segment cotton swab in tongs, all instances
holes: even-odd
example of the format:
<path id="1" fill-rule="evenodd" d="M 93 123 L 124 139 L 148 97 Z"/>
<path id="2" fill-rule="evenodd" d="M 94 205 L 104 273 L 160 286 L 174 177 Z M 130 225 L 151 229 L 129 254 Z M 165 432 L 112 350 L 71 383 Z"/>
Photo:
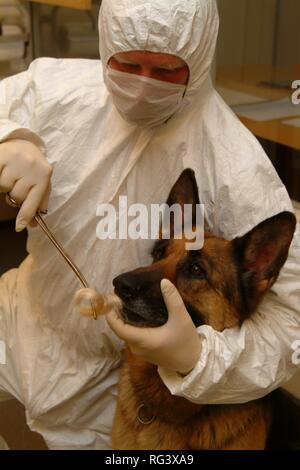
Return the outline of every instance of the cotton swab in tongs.
<path id="1" fill-rule="evenodd" d="M 117 311 L 120 311 L 122 307 L 122 302 L 120 298 L 114 294 L 101 295 L 92 289 L 82 289 L 76 292 L 74 300 L 75 304 L 81 315 L 86 316 L 92 316 L 91 303 L 95 310 L 97 315 L 104 315 L 113 309 Z"/>
<path id="2" fill-rule="evenodd" d="M 34 219 L 44 232 L 71 268 L 85 289 L 81 289 L 79 298 L 83 297 L 82 291 L 88 289 L 89 294 L 85 297 L 89 299 L 90 304 L 89 308 L 90 314 L 96 320 L 98 315 L 101 314 L 101 309 L 104 305 L 104 299 L 102 307 L 101 307 L 102 299 L 101 301 L 102 296 L 101 296 L 95 291 L 89 288 L 88 284 L 85 278 L 78 268 L 56 239 L 49 229 L 47 225 L 43 219 L 40 211 L 35 215 Z M 6 200 L 9 205 L 15 208 L 20 208 L 20 204 L 15 201 L 9 194 L 6 194 Z"/>

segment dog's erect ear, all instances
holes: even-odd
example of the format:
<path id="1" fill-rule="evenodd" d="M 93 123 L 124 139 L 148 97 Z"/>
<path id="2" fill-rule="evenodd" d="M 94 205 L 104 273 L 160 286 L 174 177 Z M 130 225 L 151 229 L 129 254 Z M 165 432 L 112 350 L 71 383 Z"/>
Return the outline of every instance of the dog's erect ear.
<path id="1" fill-rule="evenodd" d="M 237 238 L 233 241 L 235 252 L 239 261 L 239 265 L 241 272 L 242 285 L 245 314 L 249 315 L 255 310 L 262 297 L 275 282 L 287 258 L 290 245 L 292 241 L 296 225 L 296 218 L 291 212 L 283 212 L 275 216 L 262 222 L 243 237 Z"/>
<path id="2" fill-rule="evenodd" d="M 191 204 L 193 205 L 200 204 L 199 197 L 199 193 L 194 171 L 188 168 L 183 171 L 171 190 L 167 200 L 167 205 L 171 206 L 174 204 L 179 204 L 182 206 L 185 204 Z"/>
<path id="3" fill-rule="evenodd" d="M 181 174 L 177 181 L 173 186 L 169 194 L 166 204 L 170 207 L 174 206 L 176 204 L 180 205 L 181 209 L 181 214 L 182 216 L 180 220 L 172 220 L 171 234 L 174 235 L 174 226 L 181 227 L 183 224 L 183 217 L 185 213 L 184 206 L 186 205 L 190 205 L 192 209 L 191 213 L 192 219 L 190 222 L 192 226 L 196 224 L 197 220 L 196 213 L 197 207 L 200 203 L 199 198 L 199 193 L 194 171 L 190 169 L 185 169 Z"/>

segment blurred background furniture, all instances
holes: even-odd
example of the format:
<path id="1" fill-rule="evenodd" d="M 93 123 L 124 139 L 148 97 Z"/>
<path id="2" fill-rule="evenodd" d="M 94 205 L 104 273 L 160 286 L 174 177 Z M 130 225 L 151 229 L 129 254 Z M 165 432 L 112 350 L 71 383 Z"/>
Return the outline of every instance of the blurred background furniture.
<path id="1" fill-rule="evenodd" d="M 78 9 L 86 10 L 91 8 L 91 4 L 92 0 L 27 0 L 29 1 L 42 4 L 59 6 L 71 8 Z"/>
<path id="2" fill-rule="evenodd" d="M 28 5 L 18 0 L 1 0 L 0 7 L 0 79 L 6 76 L 17 73 L 27 68 L 32 59 L 32 55 L 30 46 L 31 30 L 31 25 Z"/>
<path id="3" fill-rule="evenodd" d="M 30 7 L 32 24 L 32 40 L 34 57 L 47 56 L 70 58 L 74 57 L 91 58 L 99 59 L 98 14 L 101 0 L 37 0 L 29 0 L 31 3 Z"/>

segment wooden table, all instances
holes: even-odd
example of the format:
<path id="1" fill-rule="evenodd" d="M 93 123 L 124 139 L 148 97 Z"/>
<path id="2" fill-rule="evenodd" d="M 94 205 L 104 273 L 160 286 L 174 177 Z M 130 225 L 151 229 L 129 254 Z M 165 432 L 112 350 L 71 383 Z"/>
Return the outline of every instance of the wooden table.
<path id="1" fill-rule="evenodd" d="M 245 117 L 238 116 L 242 123 L 259 139 L 277 172 L 287 189 L 291 198 L 300 202 L 300 128 L 284 124 L 283 123 L 288 117 L 266 121 L 259 121 Z M 273 101 L 285 98 L 290 97 L 295 90 L 291 88 L 285 88 L 273 86 L 267 82 L 287 82 L 291 83 L 295 80 L 300 79 L 300 65 L 296 65 L 288 67 L 277 67 L 275 68 L 270 65 L 253 65 L 249 66 L 237 66 L 217 68 L 216 86 L 219 87 L 255 96 L 264 100 L 262 101 Z M 299 106 L 299 117 L 300 115 L 300 104 Z"/>
<path id="2" fill-rule="evenodd" d="M 242 66 L 225 67 L 218 69 L 216 82 L 218 86 L 254 95 L 263 98 L 267 101 L 281 99 L 292 95 L 295 90 L 290 89 L 278 88 L 266 85 L 264 82 L 275 80 L 280 81 L 292 81 L 300 79 L 300 65 L 296 65 L 289 67 L 275 68 L 269 65 L 252 65 L 240 67 Z M 258 137 L 289 147 L 296 150 L 300 150 L 300 128 L 287 125 L 282 122 L 288 118 L 277 119 L 268 121 L 256 121 L 245 117 L 239 116 L 240 120 Z M 300 104 L 299 106 L 299 118 L 300 116 Z"/>
<path id="3" fill-rule="evenodd" d="M 87 10 L 91 9 L 92 0 L 27 0 L 32 2 L 44 4 L 58 6 L 66 7 L 83 10 Z"/>
<path id="4" fill-rule="evenodd" d="M 300 128 L 284 124 L 282 121 L 286 119 L 280 119 L 268 121 L 256 121 L 245 117 L 239 116 L 239 118 L 248 129 L 256 136 L 276 143 L 281 144 L 296 150 L 300 150 Z M 299 107 L 299 118 L 300 116 L 300 105 Z"/>

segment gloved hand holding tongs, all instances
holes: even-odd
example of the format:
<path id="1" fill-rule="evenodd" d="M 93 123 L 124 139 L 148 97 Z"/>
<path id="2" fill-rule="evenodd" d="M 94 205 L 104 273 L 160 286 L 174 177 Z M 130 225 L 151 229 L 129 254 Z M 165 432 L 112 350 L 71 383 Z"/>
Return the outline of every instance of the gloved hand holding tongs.
<path id="1" fill-rule="evenodd" d="M 0 148 L 0 192 L 9 193 L 10 197 L 17 203 L 20 209 L 16 219 L 16 232 L 22 231 L 25 227 L 33 222 L 35 216 L 37 212 L 44 213 L 47 211 L 48 202 L 51 189 L 51 184 L 52 168 L 39 148 L 31 142 L 19 139 L 12 139 L 1 143 Z"/>
<path id="2" fill-rule="evenodd" d="M 51 184 L 52 168 L 39 148 L 29 141 L 18 139 L 14 139 L 1 144 L 0 149 L 0 188 L 1 192 L 6 192 L 6 200 L 9 205 L 16 208 L 20 208 L 16 220 L 16 231 L 19 232 L 24 229 L 27 225 L 34 225 L 38 224 L 63 257 L 74 272 L 84 288 L 77 292 L 75 302 L 79 310 L 82 314 L 92 316 L 97 320 L 97 315 L 105 313 L 110 307 L 107 296 L 101 296 L 94 290 L 89 288 L 87 281 L 75 264 L 56 239 L 49 229 L 42 217 L 42 215 L 47 213 L 47 207 L 51 189 Z"/>

